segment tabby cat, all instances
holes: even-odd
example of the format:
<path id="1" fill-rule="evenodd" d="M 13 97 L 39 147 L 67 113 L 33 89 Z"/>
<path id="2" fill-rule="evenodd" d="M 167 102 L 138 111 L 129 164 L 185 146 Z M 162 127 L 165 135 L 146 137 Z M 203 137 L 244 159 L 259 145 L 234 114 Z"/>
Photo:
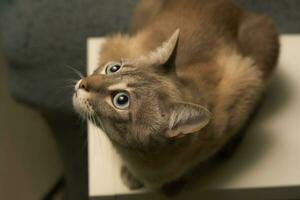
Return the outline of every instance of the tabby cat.
<path id="1" fill-rule="evenodd" d="M 138 5 L 134 14 L 130 34 L 115 34 L 108 37 L 102 47 L 102 51 L 99 55 L 99 65 L 92 75 L 83 78 L 76 84 L 73 99 L 73 103 L 77 112 L 89 119 L 106 133 L 115 148 L 123 160 L 122 179 L 129 188 L 134 189 L 144 186 L 152 188 L 160 188 L 166 184 L 178 179 L 188 172 L 194 166 L 216 155 L 239 131 L 243 126 L 259 100 L 276 66 L 279 50 L 278 34 L 271 20 L 267 17 L 243 10 L 230 0 L 143 0 Z"/>

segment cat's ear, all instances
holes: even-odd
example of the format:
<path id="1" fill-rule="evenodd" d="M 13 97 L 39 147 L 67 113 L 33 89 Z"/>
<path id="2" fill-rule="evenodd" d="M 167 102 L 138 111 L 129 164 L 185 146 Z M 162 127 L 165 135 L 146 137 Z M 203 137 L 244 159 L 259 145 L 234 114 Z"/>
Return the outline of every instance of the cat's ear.
<path id="1" fill-rule="evenodd" d="M 173 103 L 170 108 L 168 122 L 168 127 L 166 133 L 165 133 L 167 137 L 171 138 L 176 137 L 181 137 L 188 134 L 197 132 L 198 131 L 205 127 L 209 122 L 211 118 L 211 114 L 207 109 L 202 106 L 194 104 L 187 103 L 183 103 L 179 102 L 181 103 Z"/>
<path id="2" fill-rule="evenodd" d="M 135 61 L 136 65 L 140 66 L 144 66 L 148 67 L 153 66 L 165 66 L 167 67 L 173 64 L 174 60 L 175 60 L 177 43 L 179 38 L 179 29 L 176 29 L 170 38 L 165 41 L 158 47 L 147 55 L 142 56 L 136 60 Z"/>

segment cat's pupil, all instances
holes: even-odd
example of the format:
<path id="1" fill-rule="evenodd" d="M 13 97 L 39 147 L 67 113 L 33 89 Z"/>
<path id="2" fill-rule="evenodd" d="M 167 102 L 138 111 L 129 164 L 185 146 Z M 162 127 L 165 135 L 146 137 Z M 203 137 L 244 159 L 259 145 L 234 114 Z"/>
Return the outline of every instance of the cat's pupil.
<path id="1" fill-rule="evenodd" d="M 123 105 L 127 103 L 128 101 L 128 96 L 124 95 L 120 95 L 117 100 L 117 102 L 119 105 Z"/>
<path id="2" fill-rule="evenodd" d="M 112 63 L 114 64 L 108 64 L 108 66 L 106 68 L 105 73 L 108 74 L 112 74 L 118 72 L 121 68 L 121 64 L 117 63 Z"/>
<path id="3" fill-rule="evenodd" d="M 112 101 L 114 106 L 119 109 L 125 109 L 129 107 L 129 97 L 128 93 L 124 92 L 120 92 L 115 95 L 113 97 Z"/>
<path id="4" fill-rule="evenodd" d="M 113 73 L 117 72 L 120 68 L 120 66 L 118 65 L 114 65 L 110 68 L 110 72 Z"/>

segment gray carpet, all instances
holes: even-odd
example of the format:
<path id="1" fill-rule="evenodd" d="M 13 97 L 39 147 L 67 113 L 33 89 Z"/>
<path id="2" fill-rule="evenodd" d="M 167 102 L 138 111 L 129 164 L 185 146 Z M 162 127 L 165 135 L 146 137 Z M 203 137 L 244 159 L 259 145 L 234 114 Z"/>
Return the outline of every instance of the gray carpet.
<path id="1" fill-rule="evenodd" d="M 85 73 L 86 57 L 86 38 L 93 36 L 102 36 L 114 32 L 122 31 L 126 30 L 131 11 L 136 1 L 132 0 L 112 0 L 108 1 L 100 0 L 25 0 L 17 0 L 12 2 L 6 2 L 1 12 L 0 23 L 0 44 L 10 63 L 10 85 L 12 93 L 19 99 L 42 109 L 47 109 L 71 112 L 72 110 L 70 102 L 71 88 L 65 88 L 66 80 L 77 78 L 73 72 L 67 66 L 73 67 Z"/>

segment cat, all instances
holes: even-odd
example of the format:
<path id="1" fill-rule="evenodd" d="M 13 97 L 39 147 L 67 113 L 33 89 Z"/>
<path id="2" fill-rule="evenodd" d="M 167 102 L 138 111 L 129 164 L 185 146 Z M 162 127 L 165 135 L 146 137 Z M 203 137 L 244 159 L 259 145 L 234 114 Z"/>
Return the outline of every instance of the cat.
<path id="1" fill-rule="evenodd" d="M 123 163 L 121 176 L 125 184 L 133 190 L 144 186 L 153 189 L 158 189 L 171 182 L 179 179 L 196 165 L 214 156 L 232 139 L 239 133 L 257 103 L 260 99 L 276 67 L 279 53 L 279 40 L 277 30 L 271 19 L 242 9 L 230 0 L 143 0 L 138 5 L 133 16 L 130 33 L 124 34 L 119 33 L 107 37 L 99 57 L 99 65 L 92 75 L 83 78 L 76 84 L 73 99 L 73 104 L 76 111 L 104 130 L 114 147 L 121 156 Z"/>

